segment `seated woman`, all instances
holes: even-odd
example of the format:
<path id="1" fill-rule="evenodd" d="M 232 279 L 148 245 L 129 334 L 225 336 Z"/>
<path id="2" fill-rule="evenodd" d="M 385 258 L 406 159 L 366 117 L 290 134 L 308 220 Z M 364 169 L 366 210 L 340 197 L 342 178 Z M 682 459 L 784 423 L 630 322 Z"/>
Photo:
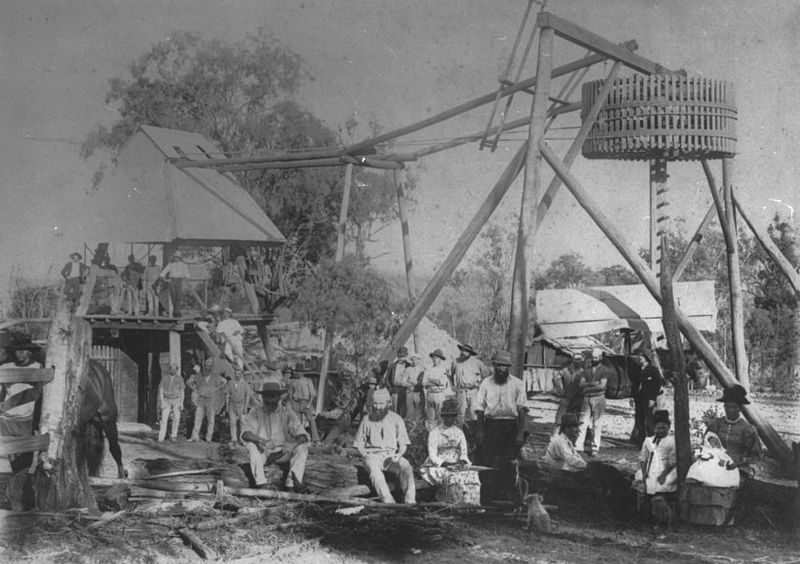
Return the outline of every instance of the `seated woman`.
<path id="1" fill-rule="evenodd" d="M 701 451 L 689 469 L 686 478 L 688 482 L 696 482 L 710 487 L 731 488 L 738 488 L 740 483 L 739 472 L 735 469 L 727 467 L 734 462 L 725 451 L 717 434 L 712 432 L 707 432 L 705 436 Z"/>
<path id="2" fill-rule="evenodd" d="M 642 485 L 642 493 L 650 496 L 662 493 L 672 493 L 677 490 L 676 451 L 674 436 L 669 436 L 670 424 L 669 413 L 665 410 L 660 410 L 655 412 L 653 416 L 655 436 L 645 438 L 639 457 L 640 467 L 636 474 L 635 480 Z"/>
<path id="3" fill-rule="evenodd" d="M 715 433 L 731 460 L 725 465 L 728 470 L 739 469 L 742 486 L 746 479 L 753 476 L 754 471 L 750 465 L 758 461 L 761 457 L 761 447 L 756 430 L 746 421 L 741 412 L 742 406 L 750 403 L 746 397 L 746 389 L 739 385 L 724 390 L 722 398 L 716 400 L 724 404 L 725 415 L 712 421 L 707 428 L 707 433 Z"/>
<path id="4" fill-rule="evenodd" d="M 587 463 L 581 456 L 577 450 L 575 444 L 579 434 L 579 423 L 575 414 L 571 413 L 567 413 L 561 417 L 559 433 L 551 438 L 546 450 L 543 460 L 547 463 L 569 472 L 578 472 L 586 469 Z"/>
<path id="5" fill-rule="evenodd" d="M 437 497 L 448 502 L 476 504 L 480 504 L 480 482 L 476 471 L 466 470 L 471 464 L 467 451 L 467 444 L 464 432 L 456 424 L 459 411 L 458 402 L 454 399 L 448 399 L 443 404 L 441 410 L 442 423 L 433 428 L 428 435 L 428 458 L 420 469 L 420 476 L 431 485 L 442 487 L 437 492 Z"/>

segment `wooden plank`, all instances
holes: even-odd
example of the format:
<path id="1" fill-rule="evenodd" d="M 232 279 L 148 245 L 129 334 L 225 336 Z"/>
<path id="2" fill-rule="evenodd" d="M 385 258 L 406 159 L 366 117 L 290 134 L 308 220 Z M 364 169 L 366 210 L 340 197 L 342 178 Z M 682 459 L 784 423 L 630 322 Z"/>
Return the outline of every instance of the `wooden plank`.
<path id="1" fill-rule="evenodd" d="M 82 291 L 77 308 L 76 307 L 75 315 L 79 317 L 85 316 L 91 303 L 97 278 L 97 273 L 100 266 L 92 265 L 89 270 L 89 273 L 82 287 Z"/>
<path id="2" fill-rule="evenodd" d="M 0 436 L 0 456 L 5 456 L 13 454 L 32 452 L 39 452 L 47 450 L 50 442 L 50 438 L 49 434 L 44 434 L 40 435 L 35 435 L 28 437 L 8 437 Z"/>
<path id="3" fill-rule="evenodd" d="M 679 280 L 681 276 L 690 262 L 704 235 L 703 234 L 715 216 L 716 207 L 712 204 L 695 232 L 674 271 L 673 276 L 675 283 Z M 719 193 L 712 173 L 707 161 L 702 159 L 702 165 L 711 190 Z"/>
<path id="4" fill-rule="evenodd" d="M 605 57 L 622 62 L 629 67 L 645 74 L 676 74 L 676 73 L 659 64 L 649 60 L 596 34 L 578 26 L 549 12 L 540 12 L 537 19 L 537 25 L 542 28 L 551 28 L 561 37 L 595 52 Z"/>
<path id="5" fill-rule="evenodd" d="M 496 90 L 492 92 L 463 103 L 455 107 L 405 127 L 399 128 L 363 141 L 342 150 L 340 154 L 356 154 L 376 145 L 420 130 L 494 101 L 497 95 Z M 601 62 L 606 58 L 598 54 L 594 54 L 567 64 L 554 68 L 551 74 L 551 78 L 556 78 L 593 65 Z M 536 76 L 500 90 L 500 97 L 508 96 L 536 85 Z M 622 50 L 634 50 L 639 48 L 636 42 L 631 40 L 623 43 Z"/>
<path id="6" fill-rule="evenodd" d="M 40 368 L 1 367 L 0 370 L 0 384 L 27 383 L 47 383 L 52 381 L 54 376 L 54 372 L 53 368 Z"/>

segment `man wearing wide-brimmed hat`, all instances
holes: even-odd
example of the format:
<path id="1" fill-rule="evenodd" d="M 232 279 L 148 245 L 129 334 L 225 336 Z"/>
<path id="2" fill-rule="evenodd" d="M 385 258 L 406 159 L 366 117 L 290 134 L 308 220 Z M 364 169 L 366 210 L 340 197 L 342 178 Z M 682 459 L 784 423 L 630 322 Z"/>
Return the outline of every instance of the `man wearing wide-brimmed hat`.
<path id="1" fill-rule="evenodd" d="M 357 431 L 353 445 L 364 459 L 373 487 L 384 503 L 396 503 L 388 486 L 384 472 L 391 472 L 398 475 L 406 504 L 416 504 L 416 489 L 412 466 L 404 456 L 410 442 L 404 421 L 398 414 L 390 410 L 391 397 L 388 391 L 383 387 L 374 391 L 372 410 L 361 422 Z"/>
<path id="2" fill-rule="evenodd" d="M 527 418 L 527 398 L 524 382 L 509 373 L 512 362 L 509 351 L 498 351 L 492 359 L 493 369 L 493 376 L 485 379 L 481 382 L 476 400 L 477 430 L 480 463 L 498 470 L 497 474 L 486 483 L 486 494 L 490 499 L 498 496 L 511 494 L 510 487 L 514 484 L 512 462 L 517 456 L 519 448 L 524 442 Z"/>
<path id="3" fill-rule="evenodd" d="M 199 362 L 192 365 L 193 373 L 186 382 L 187 387 L 192 391 L 196 406 L 193 430 L 190 441 L 199 441 L 203 418 L 207 421 L 206 439 L 207 443 L 212 441 L 215 424 L 216 413 L 222 407 L 224 400 L 224 389 L 226 385 L 226 380 L 209 368 L 213 368 L 215 362 L 207 362 L 214 357 L 207 357 L 205 372 Z"/>
<path id="4" fill-rule="evenodd" d="M 573 472 L 584 470 L 587 466 L 586 462 L 576 450 L 575 442 L 577 439 L 579 431 L 579 422 L 577 416 L 573 413 L 565 413 L 560 419 L 558 427 L 559 431 L 556 435 L 552 436 L 547 447 L 544 457 L 544 461 L 562 470 Z"/>
<path id="5" fill-rule="evenodd" d="M 168 317 L 179 317 L 181 312 L 183 288 L 183 280 L 190 277 L 187 265 L 182 260 L 182 253 L 178 249 L 170 256 L 170 262 L 161 270 L 160 277 L 168 282 L 170 299 L 168 313 Z"/>
<path id="6" fill-rule="evenodd" d="M 289 468 L 285 481 L 286 489 L 292 488 L 296 491 L 304 491 L 303 479 L 308 453 L 308 445 L 309 436 L 296 413 L 281 403 L 281 398 L 287 391 L 282 382 L 267 381 L 260 384 L 259 391 L 262 398 L 262 405 L 253 408 L 243 419 L 241 438 L 248 450 L 251 470 L 258 488 L 269 488 L 263 466 L 288 462 Z"/>
<path id="7" fill-rule="evenodd" d="M 288 372 L 289 379 L 287 384 L 287 388 L 289 403 L 293 410 L 300 416 L 304 415 L 308 422 L 311 433 L 311 438 L 314 443 L 318 443 L 320 439 L 316 423 L 315 407 L 314 400 L 317 395 L 317 391 L 312 380 L 299 371 L 289 365 L 284 368 L 284 373 Z"/>
<path id="8" fill-rule="evenodd" d="M 457 403 L 459 411 L 458 416 L 458 426 L 463 426 L 465 422 L 473 422 L 477 419 L 475 414 L 476 400 L 478 388 L 482 380 L 491 374 L 491 370 L 482 363 L 477 357 L 477 352 L 471 345 L 464 343 L 457 344 L 460 354 L 453 362 L 452 369 L 453 386 L 455 390 Z"/>
<path id="9" fill-rule="evenodd" d="M 392 409 L 402 417 L 406 417 L 408 409 L 406 378 L 405 372 L 410 363 L 409 360 L 409 352 L 406 346 L 400 346 L 397 350 L 397 357 L 389 366 L 386 373 L 386 381 L 391 397 L 392 405 Z"/>
<path id="10" fill-rule="evenodd" d="M 426 427 L 429 431 L 437 424 L 441 424 L 441 407 L 448 394 L 450 394 L 452 389 L 447 372 L 447 368 L 444 362 L 447 359 L 441 349 L 436 349 L 429 355 L 433 364 L 425 369 L 422 380 L 425 396 Z"/>
<path id="11" fill-rule="evenodd" d="M 75 252 L 70 254 L 70 262 L 66 263 L 61 272 L 61 276 L 65 279 L 64 294 L 70 300 L 77 303 L 80 297 L 81 291 L 81 287 L 86 275 L 87 267 L 81 263 L 82 257 L 80 253 Z"/>

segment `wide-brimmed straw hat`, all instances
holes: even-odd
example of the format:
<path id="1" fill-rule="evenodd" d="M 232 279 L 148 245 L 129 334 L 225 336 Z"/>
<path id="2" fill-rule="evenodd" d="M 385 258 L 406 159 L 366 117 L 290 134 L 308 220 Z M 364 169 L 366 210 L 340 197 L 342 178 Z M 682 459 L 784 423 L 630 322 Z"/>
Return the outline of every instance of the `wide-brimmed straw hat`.
<path id="1" fill-rule="evenodd" d="M 471 355 L 477 355 L 477 351 L 471 346 L 468 344 L 462 343 L 457 345 L 458 349 L 465 352 L 469 353 Z"/>
<path id="2" fill-rule="evenodd" d="M 441 359 L 442 360 L 446 360 L 446 358 L 442 350 L 437 348 L 429 355 L 432 358 L 437 357 Z"/>

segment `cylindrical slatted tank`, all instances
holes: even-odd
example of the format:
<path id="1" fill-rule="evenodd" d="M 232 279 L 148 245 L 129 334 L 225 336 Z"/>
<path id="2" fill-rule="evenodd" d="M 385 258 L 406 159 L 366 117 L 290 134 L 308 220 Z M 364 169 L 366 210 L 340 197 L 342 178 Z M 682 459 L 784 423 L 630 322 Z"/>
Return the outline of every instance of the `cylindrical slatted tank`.
<path id="1" fill-rule="evenodd" d="M 733 85 L 729 82 L 698 77 L 655 75 L 635 75 L 616 80 L 598 117 L 582 148 L 583 156 L 592 159 L 647 160 L 652 159 L 679 160 L 718 159 L 731 157 L 735 155 L 737 110 L 735 106 Z M 601 89 L 603 80 L 584 83 L 582 89 L 582 120 L 586 117 Z"/>

